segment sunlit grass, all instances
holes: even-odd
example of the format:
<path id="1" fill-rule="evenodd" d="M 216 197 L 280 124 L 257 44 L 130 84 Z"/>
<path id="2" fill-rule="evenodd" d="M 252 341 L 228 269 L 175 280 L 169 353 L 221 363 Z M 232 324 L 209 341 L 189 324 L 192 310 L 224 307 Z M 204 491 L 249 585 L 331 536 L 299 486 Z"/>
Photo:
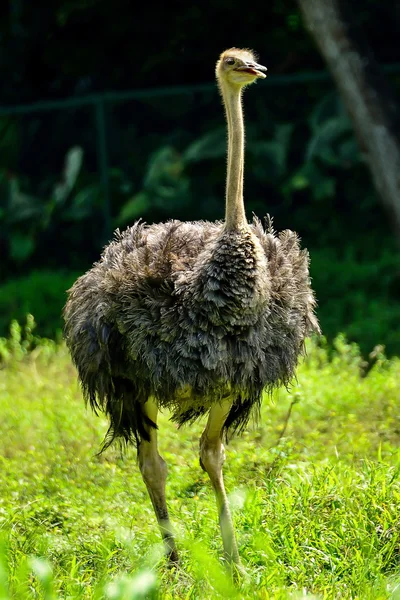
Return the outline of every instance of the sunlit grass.
<path id="1" fill-rule="evenodd" d="M 178 431 L 165 414 L 160 419 L 160 449 L 169 466 L 168 500 L 181 557 L 180 568 L 169 570 L 165 564 L 153 511 L 137 467 L 134 450 L 121 453 L 118 447 L 96 456 L 108 424 L 85 409 L 74 372 L 64 346 L 48 346 L 10 356 L 0 374 L 0 598 L 87 599 L 186 598 L 349 598 L 371 599 L 400 598 L 400 453 L 400 413 L 399 409 L 400 361 L 380 359 L 366 377 L 361 377 L 362 363 L 355 349 L 339 338 L 330 361 L 325 349 L 310 347 L 307 360 L 299 369 L 298 382 L 289 393 L 283 389 L 264 402 L 261 421 L 228 445 L 225 478 L 231 497 L 240 553 L 248 575 L 234 585 L 223 563 L 214 497 L 209 482 L 198 463 L 198 441 L 204 422 Z M 289 406 L 295 402 L 289 424 L 277 445 Z"/>

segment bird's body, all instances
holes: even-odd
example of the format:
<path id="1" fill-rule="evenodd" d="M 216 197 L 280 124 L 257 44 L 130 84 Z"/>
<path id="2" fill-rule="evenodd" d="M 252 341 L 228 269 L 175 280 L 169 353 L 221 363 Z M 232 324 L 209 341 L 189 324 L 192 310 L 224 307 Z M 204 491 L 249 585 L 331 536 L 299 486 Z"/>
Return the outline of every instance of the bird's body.
<path id="1" fill-rule="evenodd" d="M 228 234 L 221 223 L 171 221 L 165 224 L 149 225 L 137 223 L 121 234 L 107 247 L 100 261 L 76 282 L 71 292 L 66 311 L 66 335 L 86 393 L 94 407 L 99 404 L 111 418 L 111 435 L 139 439 L 144 430 L 141 408 L 151 395 L 159 405 L 170 409 L 174 420 L 182 424 L 207 412 L 212 404 L 230 396 L 234 400 L 225 427 L 239 428 L 246 423 L 251 408 L 259 404 L 263 390 L 288 382 L 293 376 L 304 339 L 315 327 L 312 296 L 309 286 L 307 251 L 300 251 L 297 235 L 287 230 L 277 237 L 271 229 L 265 231 L 258 219 L 248 229 Z"/>
<path id="2" fill-rule="evenodd" d="M 155 510 L 170 558 L 176 561 L 177 555 L 165 501 L 166 465 L 158 453 L 156 422 L 158 408 L 171 409 L 173 419 L 180 424 L 191 421 L 209 412 L 207 425 L 200 442 L 200 463 L 209 475 L 216 493 L 225 552 L 230 561 L 240 563 L 222 476 L 223 453 L 222 432 L 228 429 L 239 430 L 246 424 L 252 409 L 259 407 L 263 391 L 289 382 L 293 375 L 307 335 L 318 329 L 308 271 L 308 252 L 300 249 L 298 237 L 289 230 L 276 235 L 269 224 L 265 229 L 256 218 L 249 224 L 246 219 L 243 200 L 244 131 L 241 99 L 242 89 L 258 78 L 264 78 L 265 67 L 258 66 L 251 51 L 232 49 L 222 54 L 217 64 L 217 79 L 224 103 L 228 125 L 228 164 L 225 220 L 219 223 L 174 221 L 152 225 L 136 223 L 122 234 L 118 232 L 97 263 L 73 285 L 65 310 L 65 335 L 86 396 L 94 408 L 104 410 L 111 420 L 106 445 L 118 436 L 137 443 L 140 468 Z"/>

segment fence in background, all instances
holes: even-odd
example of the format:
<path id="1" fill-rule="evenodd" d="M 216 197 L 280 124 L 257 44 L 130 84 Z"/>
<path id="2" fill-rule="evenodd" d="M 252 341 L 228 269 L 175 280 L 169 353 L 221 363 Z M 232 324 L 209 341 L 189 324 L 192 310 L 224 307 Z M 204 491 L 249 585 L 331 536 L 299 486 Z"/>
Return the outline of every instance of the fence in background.
<path id="1" fill-rule="evenodd" d="M 59 100 L 9 106 L 0 106 L 0 116 L 24 116 L 37 113 L 87 107 L 91 110 L 94 118 L 96 134 L 97 169 L 100 177 L 103 193 L 103 213 L 106 240 L 111 230 L 110 156 L 107 128 L 107 120 L 106 107 L 127 101 L 160 98 L 170 98 L 174 96 L 192 96 L 197 93 L 217 93 L 214 83 L 186 86 L 179 86 L 118 92 L 106 92 L 79 97 L 75 97 Z M 271 75 L 268 79 L 268 87 L 282 88 L 290 86 L 329 82 L 332 80 L 328 71 L 315 72 L 286 75 Z M 386 72 L 393 74 L 400 74 L 400 64 L 384 66 Z"/>

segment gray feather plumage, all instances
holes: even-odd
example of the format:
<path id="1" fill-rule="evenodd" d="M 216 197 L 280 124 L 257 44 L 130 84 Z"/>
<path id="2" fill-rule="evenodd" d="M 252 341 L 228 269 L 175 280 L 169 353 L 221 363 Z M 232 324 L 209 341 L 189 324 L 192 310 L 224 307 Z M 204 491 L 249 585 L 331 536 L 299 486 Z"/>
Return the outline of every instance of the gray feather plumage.
<path id="1" fill-rule="evenodd" d="M 234 401 L 225 425 L 226 429 L 238 430 L 246 425 L 252 408 L 259 406 L 263 391 L 287 384 L 292 378 L 307 335 L 320 330 L 314 313 L 315 301 L 310 285 L 308 252 L 300 248 L 298 236 L 289 230 L 275 235 L 271 225 L 264 228 L 256 218 L 250 226 L 237 231 L 227 231 L 223 223 L 169 221 L 163 224 L 149 225 L 138 222 L 121 234 L 117 231 L 114 239 L 104 251 L 100 261 L 78 279 L 70 291 L 64 312 L 66 341 L 79 374 L 85 396 L 94 408 L 105 411 L 111 422 L 106 444 L 118 437 L 137 442 L 141 438 L 148 439 L 149 421 L 141 409 L 149 396 L 154 396 L 159 406 L 171 409 L 174 420 L 180 424 L 193 420 L 205 413 L 212 404 L 229 395 Z"/>

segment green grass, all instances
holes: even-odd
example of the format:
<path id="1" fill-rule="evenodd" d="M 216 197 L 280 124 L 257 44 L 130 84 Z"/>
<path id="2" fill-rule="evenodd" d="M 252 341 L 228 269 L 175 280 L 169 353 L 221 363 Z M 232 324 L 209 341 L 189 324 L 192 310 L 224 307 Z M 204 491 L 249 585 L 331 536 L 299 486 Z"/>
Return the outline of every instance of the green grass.
<path id="1" fill-rule="evenodd" d="M 224 478 L 231 497 L 241 556 L 248 576 L 235 586 L 224 566 L 214 498 L 209 481 L 198 465 L 198 441 L 204 422 L 178 431 L 165 414 L 160 420 L 160 449 L 170 468 L 167 489 L 171 518 L 176 530 L 181 559 L 180 568 L 168 570 L 163 558 L 155 519 L 132 449 L 123 454 L 116 447 L 96 457 L 107 424 L 85 409 L 73 369 L 64 346 L 40 345 L 33 351 L 2 341 L 3 366 L 0 376 L 0 600 L 33 598 L 130 600 L 142 598 L 184 599 L 232 598 L 243 599 L 350 598 L 371 599 L 400 598 L 400 452 L 400 412 L 399 407 L 400 361 L 381 358 L 365 378 L 360 377 L 361 360 L 355 348 L 339 338 L 330 360 L 325 349 L 309 347 L 308 358 L 298 371 L 298 382 L 289 393 L 283 390 L 263 403 L 261 422 L 228 444 Z M 290 403 L 296 401 L 286 430 L 277 445 Z"/>

